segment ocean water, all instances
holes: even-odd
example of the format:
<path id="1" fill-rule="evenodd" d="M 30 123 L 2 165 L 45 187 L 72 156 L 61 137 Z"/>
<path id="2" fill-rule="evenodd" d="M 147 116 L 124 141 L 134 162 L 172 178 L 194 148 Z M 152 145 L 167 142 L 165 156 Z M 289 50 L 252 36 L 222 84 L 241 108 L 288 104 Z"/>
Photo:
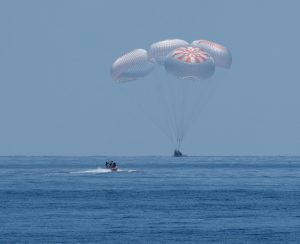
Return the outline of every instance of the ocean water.
<path id="1" fill-rule="evenodd" d="M 186 157 L 182 158 L 160 157 L 0 157 L 0 243 L 240 243 L 300 243 L 300 157 Z M 104 162 L 109 159 L 117 160 L 120 168 L 120 172 L 111 172 L 104 169 Z"/>

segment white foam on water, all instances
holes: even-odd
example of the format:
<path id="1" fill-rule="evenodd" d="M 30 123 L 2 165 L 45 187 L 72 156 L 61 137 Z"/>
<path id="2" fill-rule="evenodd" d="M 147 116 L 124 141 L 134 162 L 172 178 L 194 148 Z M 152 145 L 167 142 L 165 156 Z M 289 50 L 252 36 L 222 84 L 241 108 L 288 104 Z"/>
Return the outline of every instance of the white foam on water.
<path id="1" fill-rule="evenodd" d="M 75 174 L 95 174 L 112 173 L 125 172 L 132 173 L 130 172 L 135 172 L 138 170 L 132 170 L 118 169 L 117 171 L 113 171 L 109 169 L 103 168 L 97 167 L 99 168 L 87 170 L 74 172 L 70 172 L 70 173 Z"/>

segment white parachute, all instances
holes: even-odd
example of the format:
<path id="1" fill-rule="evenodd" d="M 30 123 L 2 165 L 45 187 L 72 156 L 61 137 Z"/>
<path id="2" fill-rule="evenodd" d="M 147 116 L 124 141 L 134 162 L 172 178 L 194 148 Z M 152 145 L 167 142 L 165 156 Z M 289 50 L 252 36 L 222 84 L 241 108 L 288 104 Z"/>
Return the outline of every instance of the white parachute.
<path id="1" fill-rule="evenodd" d="M 180 39 L 167 39 L 169 40 L 165 40 L 154 43 L 150 46 L 149 52 L 149 56 L 150 60 L 156 62 L 161 65 L 163 65 L 166 58 L 169 53 L 175 49 L 179 47 L 184 47 L 189 45 L 188 42 L 185 41 Z"/>
<path id="2" fill-rule="evenodd" d="M 114 80 L 119 82 L 123 82 L 135 80 L 135 79 L 143 77 L 150 73 L 153 69 L 154 68 L 154 64 L 153 63 L 149 61 L 147 51 L 143 49 L 137 49 L 125 54 L 117 59 L 112 65 L 111 70 L 111 75 Z"/>
<path id="3" fill-rule="evenodd" d="M 155 66 L 163 66 L 169 75 L 160 74 L 160 78 L 154 79 L 150 82 L 143 82 L 139 81 L 130 83 L 129 88 L 138 89 L 135 95 L 141 96 L 136 102 L 140 107 L 146 101 L 153 99 L 153 106 L 142 107 L 142 111 L 151 116 L 151 120 L 165 133 L 178 151 L 180 148 L 183 140 L 192 123 L 196 120 L 199 110 L 208 99 L 215 85 L 215 81 L 209 78 L 215 73 L 215 66 L 219 67 L 230 68 L 232 60 L 231 55 L 228 49 L 218 44 L 208 41 L 199 40 L 193 41 L 190 46 L 185 40 L 177 39 L 171 39 L 153 43 L 147 51 L 143 49 L 136 49 L 120 57 L 112 64 L 111 71 L 112 78 L 119 83 L 135 80 L 149 74 Z M 149 110 L 154 110 L 152 114 Z M 179 79 L 173 78 L 174 76 Z"/>

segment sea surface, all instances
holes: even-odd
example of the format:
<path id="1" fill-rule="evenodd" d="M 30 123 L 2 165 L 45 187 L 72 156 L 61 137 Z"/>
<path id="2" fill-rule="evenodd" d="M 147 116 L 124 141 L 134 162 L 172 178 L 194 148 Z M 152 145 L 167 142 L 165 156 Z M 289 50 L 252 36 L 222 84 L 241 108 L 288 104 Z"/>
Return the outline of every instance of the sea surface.
<path id="1" fill-rule="evenodd" d="M 300 157 L 179 157 L 148 157 L 0 157 L 0 243 L 157 243 L 273 243 L 300 243 Z M 110 172 L 104 168 L 105 161 L 110 159 L 117 160 L 120 172 Z"/>

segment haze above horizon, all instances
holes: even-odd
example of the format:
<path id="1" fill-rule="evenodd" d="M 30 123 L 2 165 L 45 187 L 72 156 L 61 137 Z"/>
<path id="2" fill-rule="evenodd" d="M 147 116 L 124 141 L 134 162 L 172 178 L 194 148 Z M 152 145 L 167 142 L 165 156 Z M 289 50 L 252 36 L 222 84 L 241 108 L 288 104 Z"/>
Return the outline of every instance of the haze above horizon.
<path id="1" fill-rule="evenodd" d="M 98 1 L 58 0 L 50 1 L 0 1 L 0 106 L 1 115 L 0 124 L 0 155 L 170 155 L 174 149 L 167 139 L 132 103 L 113 83 L 109 71 L 111 63 L 121 54 L 136 48 L 148 48 L 150 44 L 156 41 L 172 38 L 181 38 L 190 42 L 196 39 L 209 39 L 223 44 L 231 50 L 234 62 L 230 70 L 218 70 L 212 79 L 220 80 L 218 88 L 196 123 L 189 132 L 182 147 L 183 152 L 190 155 L 299 155 L 300 135 L 299 92 L 300 88 L 298 66 L 300 34 L 298 30 L 300 2 L 291 0 L 287 2 L 266 0 L 238 1 L 201 1 L 193 0 L 182 2 L 162 1 Z"/>

